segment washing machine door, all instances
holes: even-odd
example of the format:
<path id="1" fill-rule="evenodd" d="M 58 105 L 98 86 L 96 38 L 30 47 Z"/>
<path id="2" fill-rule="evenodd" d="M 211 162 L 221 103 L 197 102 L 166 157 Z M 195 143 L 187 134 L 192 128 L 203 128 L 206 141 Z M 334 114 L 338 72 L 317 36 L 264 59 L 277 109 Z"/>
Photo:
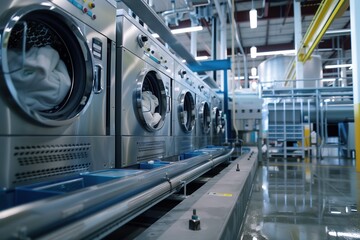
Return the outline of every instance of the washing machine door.
<path id="1" fill-rule="evenodd" d="M 205 101 L 204 101 L 200 103 L 199 115 L 200 123 L 202 131 L 204 134 L 208 134 L 210 132 L 211 116 L 209 104 Z"/>
<path id="2" fill-rule="evenodd" d="M 183 131 L 187 133 L 191 132 L 194 128 L 195 124 L 195 101 L 193 96 L 190 91 L 184 90 L 179 95 L 178 116 L 180 125 Z"/>
<path id="3" fill-rule="evenodd" d="M 9 9 L 6 15 L 10 17 L 2 21 L 0 26 L 1 42 L 0 62 L 1 76 L 0 85 L 5 91 L 6 98 L 10 100 L 18 108 L 19 112 L 41 124 L 52 126 L 66 125 L 74 121 L 88 107 L 92 94 L 94 73 L 91 53 L 89 49 L 85 38 L 80 29 L 65 12 L 49 4 L 31 5 L 25 7 Z"/>
<path id="4" fill-rule="evenodd" d="M 135 103 L 137 116 L 141 124 L 146 130 L 150 132 L 154 132 L 160 130 L 164 125 L 165 118 L 169 108 L 169 90 L 165 88 L 163 80 L 159 74 L 154 70 L 147 70 L 145 69 L 139 76 L 137 80 L 137 85 L 135 95 Z"/>
<path id="5" fill-rule="evenodd" d="M 217 134 L 219 134 L 221 132 L 222 126 L 222 122 L 221 118 L 222 113 L 220 109 L 218 107 L 214 107 L 212 111 L 213 117 L 214 132 Z"/>

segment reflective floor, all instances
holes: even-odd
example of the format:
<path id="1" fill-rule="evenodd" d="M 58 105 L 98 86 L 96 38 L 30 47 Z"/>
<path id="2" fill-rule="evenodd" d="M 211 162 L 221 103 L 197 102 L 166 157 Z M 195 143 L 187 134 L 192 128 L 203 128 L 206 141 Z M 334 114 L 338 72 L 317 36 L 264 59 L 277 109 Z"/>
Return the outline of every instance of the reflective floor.
<path id="1" fill-rule="evenodd" d="M 354 160 L 342 160 L 331 158 L 318 161 L 309 158 L 288 160 L 276 158 L 268 161 L 259 167 L 254 183 L 253 192 L 251 196 L 241 239 L 245 240 L 268 239 L 284 240 L 295 239 L 315 240 L 320 239 L 360 239 L 360 214 L 359 209 L 360 201 L 359 197 L 360 187 L 360 174 L 355 172 Z"/>

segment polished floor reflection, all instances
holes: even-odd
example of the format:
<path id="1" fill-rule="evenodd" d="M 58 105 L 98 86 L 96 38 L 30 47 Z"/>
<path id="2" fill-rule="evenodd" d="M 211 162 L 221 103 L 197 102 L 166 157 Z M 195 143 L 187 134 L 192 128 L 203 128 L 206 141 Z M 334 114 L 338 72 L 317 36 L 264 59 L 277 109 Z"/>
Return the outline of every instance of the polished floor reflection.
<path id="1" fill-rule="evenodd" d="M 360 215 L 359 208 L 360 174 L 355 172 L 354 160 L 324 159 L 320 161 L 305 159 L 288 160 L 279 158 L 270 160 L 258 169 L 254 182 L 254 188 L 249 204 L 242 236 L 242 240 L 271 239 L 279 240 L 300 239 L 310 240 L 323 239 L 360 239 Z"/>

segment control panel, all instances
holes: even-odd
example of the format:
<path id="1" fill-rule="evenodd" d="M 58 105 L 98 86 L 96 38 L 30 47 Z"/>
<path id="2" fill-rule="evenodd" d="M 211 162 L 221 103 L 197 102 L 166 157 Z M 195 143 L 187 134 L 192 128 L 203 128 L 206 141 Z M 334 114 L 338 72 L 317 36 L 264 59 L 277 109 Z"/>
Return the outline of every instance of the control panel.
<path id="1" fill-rule="evenodd" d="M 96 7 L 95 0 L 68 0 L 69 2 L 77 8 L 83 13 L 87 15 L 92 19 L 95 20 L 97 17 L 96 13 L 95 15 Z"/>
<path id="2" fill-rule="evenodd" d="M 117 11 L 117 20 L 118 26 L 121 26 L 121 30 L 117 29 L 118 38 L 117 43 L 117 47 L 122 47 L 126 49 L 145 61 L 154 67 L 160 70 L 167 75 L 174 78 L 174 59 L 170 52 L 155 38 L 135 19 L 128 15 L 122 11 Z"/>
<path id="3" fill-rule="evenodd" d="M 49 0 L 53 3 L 60 8 L 64 10 L 71 16 L 81 21 L 97 31 L 104 34 L 109 38 L 114 41 L 116 40 L 115 34 L 116 28 L 116 6 L 108 1 L 100 0 Z"/>

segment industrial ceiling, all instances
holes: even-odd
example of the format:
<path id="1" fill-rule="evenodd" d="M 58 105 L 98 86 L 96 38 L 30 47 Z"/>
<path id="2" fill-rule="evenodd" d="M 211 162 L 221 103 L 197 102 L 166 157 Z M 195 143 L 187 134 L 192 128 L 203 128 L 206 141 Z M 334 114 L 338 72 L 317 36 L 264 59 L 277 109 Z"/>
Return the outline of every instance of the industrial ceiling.
<path id="1" fill-rule="evenodd" d="M 257 52 L 262 52 L 294 49 L 294 0 L 236 0 L 234 10 L 239 39 L 247 58 L 248 73 L 251 67 L 256 67 L 263 61 L 272 56 L 266 56 L 258 57 L 254 59 L 250 58 L 250 49 L 253 45 L 257 47 Z M 216 5 L 226 9 L 227 22 L 226 26 L 227 38 L 227 55 L 231 56 L 231 18 L 229 5 L 232 1 L 222 0 L 209 0 L 207 5 L 201 5 L 208 0 L 157 0 L 148 2 L 154 10 L 168 25 L 172 29 L 187 27 L 191 26 L 192 21 L 197 24 L 203 26 L 203 29 L 197 33 L 197 56 L 209 56 L 210 57 L 214 54 L 212 44 L 215 29 L 213 26 L 221 14 L 217 10 Z M 323 65 L 345 63 L 351 63 L 351 54 L 350 31 L 345 31 L 350 29 L 350 12 L 348 7 L 344 12 L 333 21 L 328 30 L 313 53 L 322 56 Z M 305 34 L 321 2 L 320 0 L 300 0 L 301 11 L 302 27 L 302 35 Z M 182 33 L 174 36 L 190 51 L 191 39 L 191 33 Z M 258 16 L 258 25 L 256 29 L 251 29 L 249 21 L 249 12 L 252 8 L 256 8 Z M 324 72 L 324 77 L 336 77 L 340 72 L 336 69 L 326 69 Z M 346 30 L 341 33 L 331 33 L 332 30 Z M 235 44 L 236 49 L 235 53 L 240 53 L 240 49 Z M 198 3 L 200 7 L 195 7 Z M 350 70 L 348 74 L 352 74 Z"/>

